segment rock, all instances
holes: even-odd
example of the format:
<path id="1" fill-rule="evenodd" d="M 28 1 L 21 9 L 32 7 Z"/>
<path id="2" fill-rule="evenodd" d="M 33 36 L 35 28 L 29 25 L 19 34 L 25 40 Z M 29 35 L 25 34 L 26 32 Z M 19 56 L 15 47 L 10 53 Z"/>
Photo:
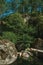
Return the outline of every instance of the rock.
<path id="1" fill-rule="evenodd" d="M 15 61 L 16 61 L 18 54 L 17 56 L 17 51 L 14 44 L 8 40 L 0 40 L 0 65 L 2 64 L 3 65 L 8 65 L 14 62 Z"/>

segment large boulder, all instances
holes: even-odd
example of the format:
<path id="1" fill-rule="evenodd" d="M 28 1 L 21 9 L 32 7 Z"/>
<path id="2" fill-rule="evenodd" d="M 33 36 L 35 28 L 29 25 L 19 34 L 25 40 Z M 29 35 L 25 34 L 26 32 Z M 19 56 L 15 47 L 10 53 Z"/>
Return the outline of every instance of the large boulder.
<path id="1" fill-rule="evenodd" d="M 0 65 L 8 65 L 14 62 L 15 60 L 16 62 L 17 56 L 17 51 L 14 44 L 11 42 L 7 40 L 0 40 Z"/>

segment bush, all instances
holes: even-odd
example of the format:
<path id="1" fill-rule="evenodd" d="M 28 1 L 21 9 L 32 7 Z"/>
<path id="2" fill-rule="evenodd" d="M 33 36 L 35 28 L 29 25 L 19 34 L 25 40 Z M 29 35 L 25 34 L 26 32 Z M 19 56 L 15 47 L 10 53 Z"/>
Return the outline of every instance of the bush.
<path id="1" fill-rule="evenodd" d="M 3 32 L 3 36 L 2 37 L 3 39 L 7 39 L 13 42 L 14 43 L 16 43 L 17 39 L 16 35 L 12 32 Z"/>

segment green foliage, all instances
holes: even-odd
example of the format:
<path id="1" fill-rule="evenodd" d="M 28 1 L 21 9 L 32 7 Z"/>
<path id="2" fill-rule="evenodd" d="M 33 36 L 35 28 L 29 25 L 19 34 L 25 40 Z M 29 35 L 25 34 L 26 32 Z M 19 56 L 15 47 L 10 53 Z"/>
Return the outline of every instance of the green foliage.
<path id="1" fill-rule="evenodd" d="M 43 38 L 43 16 L 39 16 L 39 20 L 38 27 L 39 33 L 39 37 Z"/>
<path id="2" fill-rule="evenodd" d="M 8 11 L 8 7 L 5 6 L 8 6 L 6 2 L 4 1 L 6 0 L 0 0 L 0 14 L 3 14 L 7 9 Z"/>
<path id="3" fill-rule="evenodd" d="M 7 25 L 11 27 L 15 27 L 16 26 L 17 27 L 18 25 L 18 27 L 22 25 L 23 25 L 23 19 L 19 13 L 14 13 L 16 14 L 11 14 L 11 15 L 4 19 L 5 20 Z"/>
<path id="4" fill-rule="evenodd" d="M 7 39 L 13 42 L 14 43 L 16 43 L 17 38 L 15 34 L 12 32 L 3 32 L 3 36 L 2 37 L 3 39 Z"/>
<path id="5" fill-rule="evenodd" d="M 26 22 L 28 23 L 24 23 L 24 19 L 23 19 L 21 14 L 17 12 L 18 13 L 12 14 L 9 16 L 3 19 L 2 22 L 4 19 L 4 22 L 2 26 L 2 29 L 1 30 L 3 31 L 2 36 L 1 38 L 4 39 L 8 39 L 15 43 L 16 45 L 16 49 L 17 47 L 18 51 L 24 50 L 25 48 L 30 47 L 31 44 L 33 44 L 36 37 L 41 37 L 42 39 L 43 31 L 43 16 L 38 16 L 40 15 L 36 16 L 35 13 L 32 13 L 31 17 L 30 17 L 29 21 Z"/>
<path id="6" fill-rule="evenodd" d="M 33 27 L 31 27 L 31 25 L 29 26 L 26 23 L 24 24 L 24 19 L 22 18 L 22 15 L 19 13 L 12 14 L 9 16 L 5 18 L 2 21 L 4 20 L 4 22 L 5 24 L 2 25 L 3 26 L 2 31 L 4 32 L 2 33 L 2 39 L 8 39 L 10 40 L 13 42 L 17 45 L 17 48 L 19 48 L 18 50 L 20 50 L 21 51 L 22 49 L 25 49 L 25 48 L 30 47 L 30 44 L 33 43 L 33 40 L 34 40 L 34 36 L 33 36 L 35 32 L 35 29 Z M 30 35 L 33 34 L 33 35 Z M 30 34 L 30 33 L 32 33 Z M 20 47 L 20 48 L 19 48 Z"/>

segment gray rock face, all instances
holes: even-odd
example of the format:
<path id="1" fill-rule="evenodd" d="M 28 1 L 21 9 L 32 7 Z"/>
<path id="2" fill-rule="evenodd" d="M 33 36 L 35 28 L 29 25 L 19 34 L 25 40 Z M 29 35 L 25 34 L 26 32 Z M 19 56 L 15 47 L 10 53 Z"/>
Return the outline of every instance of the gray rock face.
<path id="1" fill-rule="evenodd" d="M 7 40 L 0 40 L 0 65 L 8 65 L 14 62 L 17 58 L 17 51 L 14 44 L 11 42 Z"/>

